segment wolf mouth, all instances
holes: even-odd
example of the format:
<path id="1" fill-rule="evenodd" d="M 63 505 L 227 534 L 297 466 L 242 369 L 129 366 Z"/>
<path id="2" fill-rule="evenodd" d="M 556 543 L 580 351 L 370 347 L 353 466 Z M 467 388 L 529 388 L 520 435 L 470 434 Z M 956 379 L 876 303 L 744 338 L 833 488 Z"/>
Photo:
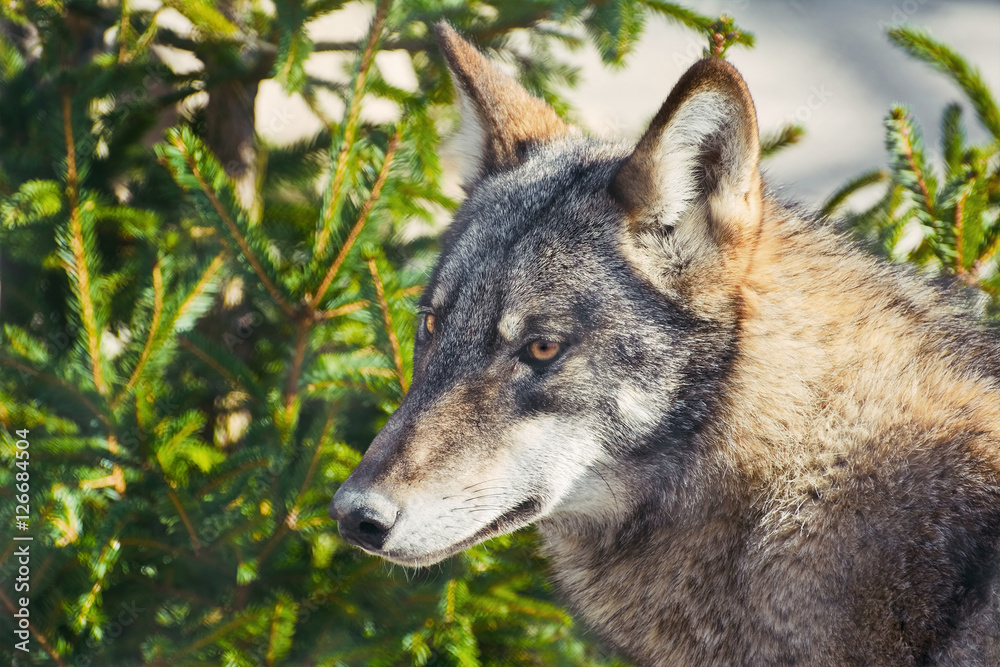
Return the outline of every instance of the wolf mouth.
<path id="1" fill-rule="evenodd" d="M 416 556 L 404 553 L 388 551 L 369 551 L 402 565 L 416 567 L 432 565 L 483 541 L 496 536 L 512 532 L 529 524 L 542 513 L 541 502 L 534 498 L 528 498 L 492 521 L 469 537 L 442 549 L 425 554 Z"/>
<path id="2" fill-rule="evenodd" d="M 520 503 L 512 509 L 495 519 L 472 537 L 478 541 L 484 540 L 495 535 L 510 532 L 529 523 L 541 513 L 541 504 L 537 499 L 529 498 Z"/>

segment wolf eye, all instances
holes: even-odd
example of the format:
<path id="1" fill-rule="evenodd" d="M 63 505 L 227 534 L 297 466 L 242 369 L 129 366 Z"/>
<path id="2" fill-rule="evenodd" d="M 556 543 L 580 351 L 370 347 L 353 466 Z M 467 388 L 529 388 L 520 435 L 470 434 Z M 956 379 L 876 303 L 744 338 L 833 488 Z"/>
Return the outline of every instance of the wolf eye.
<path id="1" fill-rule="evenodd" d="M 538 362 L 547 362 L 555 359 L 562 350 L 563 346 L 556 342 L 542 339 L 531 342 L 526 349 L 527 356 L 532 360 Z"/>
<path id="2" fill-rule="evenodd" d="M 434 333 L 436 320 L 435 314 L 426 312 L 422 314 L 422 318 L 420 326 L 420 338 L 424 340 L 429 340 Z"/>

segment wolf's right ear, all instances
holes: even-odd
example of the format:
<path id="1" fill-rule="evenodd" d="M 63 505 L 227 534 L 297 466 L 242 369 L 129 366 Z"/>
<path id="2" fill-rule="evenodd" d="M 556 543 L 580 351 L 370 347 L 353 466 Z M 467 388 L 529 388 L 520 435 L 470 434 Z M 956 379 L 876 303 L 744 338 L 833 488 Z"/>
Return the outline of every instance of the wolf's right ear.
<path id="1" fill-rule="evenodd" d="M 761 221 L 762 191 L 759 168 L 760 150 L 755 108 L 743 78 L 731 64 L 712 57 L 695 63 L 678 81 L 633 152 L 621 166 L 610 187 L 611 194 L 625 210 L 629 223 L 624 237 L 626 253 L 640 272 L 661 289 L 687 298 L 696 293 L 704 302 L 707 284 L 715 286 L 709 291 L 729 293 L 745 272 Z"/>
<path id="2" fill-rule="evenodd" d="M 519 84 L 501 71 L 466 41 L 447 23 L 443 21 L 435 25 L 438 42 L 452 75 L 461 105 L 462 127 L 458 142 L 468 158 L 463 181 L 468 189 L 484 176 L 511 168 L 521 163 L 532 144 L 542 143 L 566 134 L 571 130 L 548 104 L 532 96 Z"/>

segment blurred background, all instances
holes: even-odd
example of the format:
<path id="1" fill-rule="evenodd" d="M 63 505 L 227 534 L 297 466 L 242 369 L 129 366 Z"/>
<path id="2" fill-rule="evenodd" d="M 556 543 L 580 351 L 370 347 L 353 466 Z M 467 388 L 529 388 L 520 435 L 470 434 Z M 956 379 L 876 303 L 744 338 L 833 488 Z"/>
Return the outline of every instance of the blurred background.
<path id="1" fill-rule="evenodd" d="M 683 71 L 699 57 L 726 57 L 742 70 L 758 107 L 766 173 L 777 192 L 835 220 L 855 242 L 896 262 L 910 262 L 967 295 L 969 307 L 995 323 L 1000 292 L 1000 110 L 1000 4 L 993 2 L 848 2 L 736 0 L 678 4 L 656 0 L 515 0 L 500 2 L 285 0 L 6 0 L 0 7 L 0 521 L 0 656 L 21 665 L 620 665 L 558 604 L 530 529 L 492 540 L 438 566 L 413 572 L 392 567 L 341 542 L 326 505 L 408 389 L 416 302 L 437 252 L 439 234 L 462 198 L 457 176 L 462 157 L 450 140 L 460 125 L 450 83 L 430 27 L 446 19 L 529 89 L 596 136 L 637 137 Z"/>

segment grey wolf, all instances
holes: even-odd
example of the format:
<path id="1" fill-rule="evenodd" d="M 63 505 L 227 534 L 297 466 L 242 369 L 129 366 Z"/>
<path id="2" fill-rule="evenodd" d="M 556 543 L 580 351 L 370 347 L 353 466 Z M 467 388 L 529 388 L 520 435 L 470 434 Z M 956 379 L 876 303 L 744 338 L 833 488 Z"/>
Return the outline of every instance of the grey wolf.
<path id="1" fill-rule="evenodd" d="M 889 265 L 855 248 L 830 223 L 801 213 L 764 191 L 755 107 L 740 73 L 718 58 L 697 62 L 677 83 L 637 145 L 603 142 L 582 134 L 500 71 L 444 24 L 437 33 L 464 111 L 466 147 L 473 157 L 465 200 L 443 240 L 443 251 L 420 302 L 412 388 L 330 505 L 344 538 L 369 552 L 408 566 L 430 565 L 492 536 L 537 523 L 554 577 L 573 610 L 611 646 L 641 665 L 1000 665 L 1000 354 L 996 340 L 965 314 L 964 303 L 905 268 Z"/>

